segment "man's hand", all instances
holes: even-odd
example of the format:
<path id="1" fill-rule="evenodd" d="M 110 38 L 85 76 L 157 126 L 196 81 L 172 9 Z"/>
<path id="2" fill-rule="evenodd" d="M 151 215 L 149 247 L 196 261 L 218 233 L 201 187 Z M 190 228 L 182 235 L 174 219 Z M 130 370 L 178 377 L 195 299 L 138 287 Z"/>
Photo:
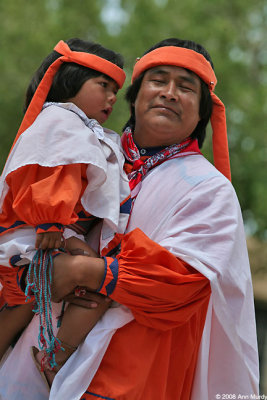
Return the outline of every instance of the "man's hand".
<path id="1" fill-rule="evenodd" d="M 71 294 L 65 297 L 64 300 L 68 302 L 84 308 L 90 308 L 88 309 L 97 308 L 100 304 L 105 303 L 111 303 L 112 301 L 110 298 L 105 296 L 101 294 L 88 291 L 85 289 L 83 289 L 82 293 L 78 295 L 76 294 L 76 290 Z"/>
<path id="2" fill-rule="evenodd" d="M 77 287 L 86 287 L 88 291 L 96 291 L 99 287 L 103 279 L 105 272 L 105 263 L 103 259 L 99 258 L 90 257 L 82 255 L 74 255 L 62 254 L 59 256 L 54 258 L 53 277 L 53 281 L 51 289 L 52 295 L 52 301 L 56 302 L 60 301 L 70 294 L 74 292 Z"/>
<path id="3" fill-rule="evenodd" d="M 46 250 L 47 249 L 54 249 L 62 247 L 62 236 L 61 232 L 56 231 L 58 232 L 50 232 L 40 233 L 36 235 L 36 239 L 35 246 L 38 249 Z"/>

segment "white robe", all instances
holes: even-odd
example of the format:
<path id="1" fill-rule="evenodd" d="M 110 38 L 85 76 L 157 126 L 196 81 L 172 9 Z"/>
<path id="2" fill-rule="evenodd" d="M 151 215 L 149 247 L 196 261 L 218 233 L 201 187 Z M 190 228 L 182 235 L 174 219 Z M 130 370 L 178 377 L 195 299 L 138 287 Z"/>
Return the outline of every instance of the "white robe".
<path id="1" fill-rule="evenodd" d="M 167 161 L 149 172 L 143 181 L 132 212 L 128 231 L 138 227 L 148 236 L 175 255 L 188 263 L 210 280 L 212 291 L 199 352 L 191 400 L 213 400 L 217 394 L 244 395 L 258 394 L 259 371 L 252 284 L 242 219 L 239 204 L 231 183 L 225 178 L 201 155 L 192 155 Z M 0 371 L 0 391 L 3 400 L 44 400 L 48 398 L 40 394 L 34 398 L 30 396 L 32 387 L 41 384 L 28 357 L 26 378 L 20 371 L 14 371 L 25 336 L 30 336 L 34 330 L 33 322 L 26 331 Z M 72 356 L 55 378 L 50 397 L 54 400 L 74 400 L 80 397 L 62 397 L 60 390 L 65 386 L 64 393 L 79 387 L 79 373 L 71 369 Z M 7 397 L 3 388 L 8 380 L 17 380 L 31 387 L 24 397 L 13 392 L 12 396 Z M 108 327 L 115 317 L 111 315 L 111 308 L 88 336 L 86 342 L 94 332 L 95 345 L 94 350 L 97 354 L 97 346 L 101 347 L 101 339 L 97 344 L 98 336 L 97 332 L 101 330 L 101 323 Z M 69 370 L 72 376 L 60 385 L 60 376 L 64 374 L 64 370 Z M 109 341 L 114 331 L 111 327 L 110 332 L 106 331 L 106 340 Z M 120 319 L 127 323 L 130 319 L 129 315 Z M 92 363 L 93 371 L 97 370 L 97 364 Z M 22 351 L 27 352 L 27 347 Z M 56 394 L 54 388 L 58 389 Z"/>

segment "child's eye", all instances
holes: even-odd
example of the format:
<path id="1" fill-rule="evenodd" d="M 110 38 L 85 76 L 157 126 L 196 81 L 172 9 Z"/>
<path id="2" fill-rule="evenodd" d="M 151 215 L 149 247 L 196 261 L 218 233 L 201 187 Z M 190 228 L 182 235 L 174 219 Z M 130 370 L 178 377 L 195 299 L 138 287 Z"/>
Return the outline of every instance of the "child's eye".
<path id="1" fill-rule="evenodd" d="M 102 87 L 106 88 L 108 84 L 108 82 L 104 81 L 100 81 L 102 82 L 99 82 Z"/>

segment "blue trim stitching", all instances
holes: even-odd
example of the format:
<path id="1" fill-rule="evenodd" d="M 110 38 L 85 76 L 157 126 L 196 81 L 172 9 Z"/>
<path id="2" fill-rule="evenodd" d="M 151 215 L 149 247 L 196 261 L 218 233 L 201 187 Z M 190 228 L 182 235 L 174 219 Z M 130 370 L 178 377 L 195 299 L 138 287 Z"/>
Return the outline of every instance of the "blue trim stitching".
<path id="1" fill-rule="evenodd" d="M 116 286 L 117 281 L 118 277 L 118 260 L 115 258 L 113 262 L 109 265 L 109 267 L 113 276 L 113 278 L 106 287 L 106 291 L 108 296 L 110 296 L 113 292 Z"/>
<path id="2" fill-rule="evenodd" d="M 86 391 L 85 393 L 96 397 L 100 397 L 101 399 L 110 400 L 114 400 L 116 399 L 104 396 L 101 396 L 101 395 Z"/>
<path id="3" fill-rule="evenodd" d="M 103 257 L 105 266 L 105 270 L 103 278 L 101 283 L 99 287 L 96 291 L 96 292 L 100 292 L 103 287 L 106 277 L 107 271 L 107 262 L 106 257 Z"/>

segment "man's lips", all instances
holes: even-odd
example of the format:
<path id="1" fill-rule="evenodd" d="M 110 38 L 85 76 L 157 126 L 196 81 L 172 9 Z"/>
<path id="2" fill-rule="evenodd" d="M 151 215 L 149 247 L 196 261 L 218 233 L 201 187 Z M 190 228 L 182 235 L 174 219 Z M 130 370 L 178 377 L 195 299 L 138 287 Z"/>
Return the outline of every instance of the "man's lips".
<path id="1" fill-rule="evenodd" d="M 153 108 L 165 110 L 169 111 L 179 116 L 180 116 L 180 115 L 179 111 L 169 106 L 162 104 L 158 104 L 151 107 L 152 108 Z"/>

